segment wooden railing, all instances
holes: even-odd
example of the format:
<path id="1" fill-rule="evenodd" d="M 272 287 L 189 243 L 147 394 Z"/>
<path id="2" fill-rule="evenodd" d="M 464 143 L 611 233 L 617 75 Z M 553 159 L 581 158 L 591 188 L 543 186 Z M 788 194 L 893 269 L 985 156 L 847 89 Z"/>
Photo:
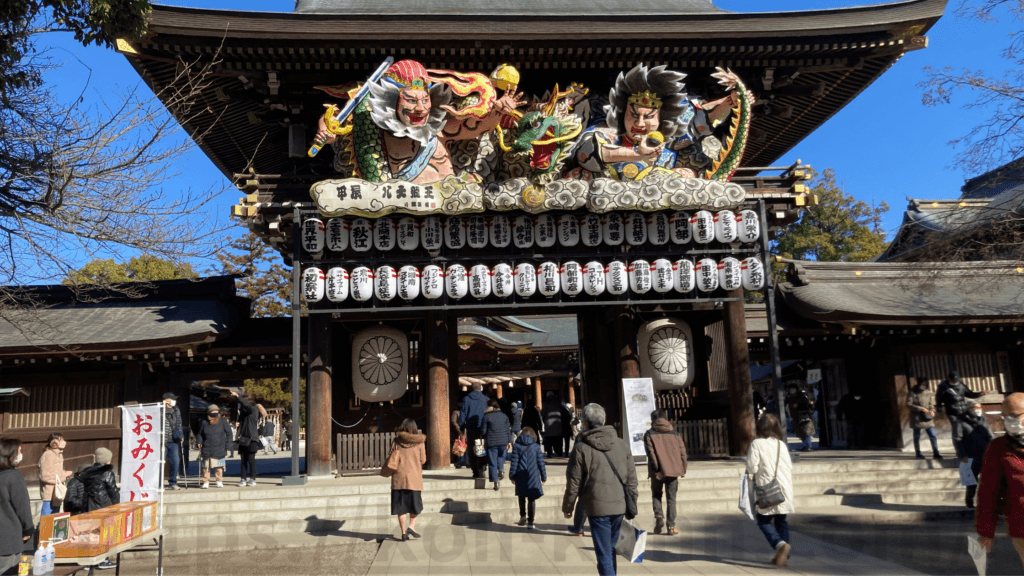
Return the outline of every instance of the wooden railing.
<path id="1" fill-rule="evenodd" d="M 729 442 L 727 420 L 722 418 L 716 420 L 688 420 L 673 422 L 675 429 L 684 440 L 689 457 L 729 457 Z"/>
<path id="2" fill-rule="evenodd" d="M 386 433 L 358 434 L 337 434 L 336 456 L 338 473 L 353 472 L 380 469 L 387 458 L 392 444 L 398 435 L 395 431 Z"/>

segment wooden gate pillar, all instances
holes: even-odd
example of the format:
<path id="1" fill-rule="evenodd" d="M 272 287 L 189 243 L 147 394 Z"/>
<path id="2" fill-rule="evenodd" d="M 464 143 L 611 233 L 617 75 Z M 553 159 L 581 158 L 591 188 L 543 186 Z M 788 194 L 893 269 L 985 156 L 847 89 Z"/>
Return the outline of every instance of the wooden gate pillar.
<path id="1" fill-rule="evenodd" d="M 733 455 L 744 455 L 754 436 L 754 416 L 752 400 L 753 388 L 750 376 L 749 347 L 748 349 L 744 304 L 742 300 L 725 302 L 725 315 L 724 322 L 727 356 L 729 368 L 728 391 L 732 428 L 730 435 L 730 445 Z M 729 298 L 743 298 L 742 288 L 729 293 Z"/>
<path id="2" fill-rule="evenodd" d="M 569 376 L 568 383 L 568 392 L 567 396 L 568 398 L 568 403 L 572 406 L 574 410 L 577 408 L 576 403 L 574 382 L 574 378 Z"/>
<path id="3" fill-rule="evenodd" d="M 426 434 L 427 468 L 435 470 L 445 468 L 450 464 L 451 436 L 450 432 L 449 385 L 449 330 L 447 316 L 442 313 L 427 313 L 424 336 L 427 353 L 427 427 Z"/>
<path id="4" fill-rule="evenodd" d="M 332 471 L 332 458 L 331 439 L 332 421 L 331 417 L 333 364 L 331 336 L 331 314 L 310 314 L 308 318 L 308 333 L 307 346 L 308 352 L 306 462 L 307 476 L 314 477 L 330 476 Z M 300 362 L 302 358 L 293 358 L 293 362 Z"/>
<path id="5" fill-rule="evenodd" d="M 537 410 L 542 410 L 542 384 L 540 378 L 534 377 L 532 381 L 535 403 Z"/>

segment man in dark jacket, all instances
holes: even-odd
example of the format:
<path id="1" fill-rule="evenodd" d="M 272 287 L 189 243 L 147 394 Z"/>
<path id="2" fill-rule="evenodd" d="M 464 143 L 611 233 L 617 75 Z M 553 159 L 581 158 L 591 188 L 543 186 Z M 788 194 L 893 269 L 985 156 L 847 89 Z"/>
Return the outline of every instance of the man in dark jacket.
<path id="1" fill-rule="evenodd" d="M 871 408 L 866 397 L 860 392 L 850 392 L 841 398 L 837 407 L 838 411 L 842 414 L 846 421 L 848 430 L 847 443 L 847 449 L 863 449 L 865 445 L 866 422 Z"/>
<path id="2" fill-rule="evenodd" d="M 29 496 L 24 476 L 16 467 L 23 459 L 20 440 L 12 438 L 2 438 L 0 442 L 0 574 L 17 573 L 16 568 L 24 551 L 32 548 L 31 543 L 34 528 Z"/>
<path id="3" fill-rule="evenodd" d="M 207 408 L 207 420 L 203 421 L 197 439 L 197 444 L 200 451 L 200 463 L 202 474 L 200 489 L 209 489 L 210 473 L 211 468 L 215 470 L 216 487 L 223 488 L 223 474 L 228 446 L 231 441 L 232 433 L 228 420 L 222 417 L 219 407 L 211 403 Z"/>
<path id="4" fill-rule="evenodd" d="M 544 425 L 543 437 L 544 445 L 547 457 L 563 457 L 565 454 L 562 449 L 563 414 L 564 410 L 561 400 L 557 396 L 554 391 L 549 390 L 545 393 L 545 397 L 542 406 L 542 413 Z"/>
<path id="5" fill-rule="evenodd" d="M 495 492 L 500 489 L 500 480 L 504 478 L 504 464 L 507 456 L 507 452 L 511 445 L 511 425 L 507 416 L 500 409 L 498 402 L 493 399 L 489 401 L 488 408 L 484 415 L 481 433 L 485 440 L 489 470 L 489 479 L 493 484 Z"/>
<path id="6" fill-rule="evenodd" d="M 112 454 L 110 450 L 101 447 L 94 451 L 95 464 L 82 471 L 79 476 L 84 486 L 87 499 L 87 511 L 91 512 L 120 502 L 120 493 L 117 487 L 116 479 L 111 464 Z"/>
<path id="7" fill-rule="evenodd" d="M 980 476 L 984 456 L 987 449 L 994 436 L 989 426 L 980 403 L 974 403 L 959 424 L 963 427 L 961 445 L 957 451 L 962 455 L 961 462 L 966 463 L 970 462 L 972 472 L 976 479 Z M 977 485 L 967 487 L 965 501 L 968 508 L 974 509 L 974 500 L 977 489 Z"/>
<path id="8" fill-rule="evenodd" d="M 462 401 L 462 407 L 459 417 L 459 426 L 467 438 L 467 454 L 470 467 L 474 478 L 483 478 L 483 468 L 487 465 L 486 456 L 476 456 L 476 440 L 482 440 L 481 431 L 483 423 L 483 416 L 487 408 L 488 398 L 482 391 L 482 385 L 474 384 L 471 391 Z"/>
<path id="9" fill-rule="evenodd" d="M 168 392 L 163 395 L 163 401 L 165 405 L 164 431 L 164 439 L 166 450 L 165 456 L 170 473 L 168 489 L 178 490 L 177 479 L 181 462 L 181 442 L 184 438 L 182 420 L 180 413 L 176 406 L 177 397 L 172 392 Z"/>
<path id="10" fill-rule="evenodd" d="M 622 521 L 627 509 L 624 485 L 635 501 L 638 493 L 638 481 L 629 445 L 617 435 L 613 427 L 605 424 L 606 414 L 601 405 L 589 404 L 583 409 L 583 425 L 585 430 L 578 438 L 578 444 L 573 453 L 573 460 L 567 468 L 567 481 L 561 509 L 567 518 L 572 518 L 577 497 L 581 500 L 588 516 L 597 559 L 598 575 L 616 575 L 616 562 L 614 549 Z"/>
<path id="11" fill-rule="evenodd" d="M 685 477 L 687 462 L 687 454 L 684 442 L 667 419 L 664 411 L 659 409 L 651 412 L 652 426 L 644 435 L 644 444 L 648 459 L 649 476 L 651 483 L 655 521 L 654 533 L 659 535 L 665 524 L 665 514 L 662 507 L 662 497 L 663 491 L 667 496 L 667 533 L 671 535 L 679 534 L 676 528 L 676 496 L 679 478 Z"/>
<path id="12" fill-rule="evenodd" d="M 963 454 L 959 451 L 964 427 L 959 423 L 965 419 L 968 413 L 967 398 L 975 399 L 985 395 L 988 391 L 975 392 L 968 389 L 961 379 L 957 370 L 953 370 L 948 373 L 947 379 L 942 381 L 937 389 L 936 398 L 938 403 L 942 405 L 950 424 L 953 442 L 957 452 L 957 456 L 962 458 Z"/>
<path id="13" fill-rule="evenodd" d="M 802 451 L 810 451 L 812 447 L 812 437 L 814 433 L 813 410 L 812 399 L 808 397 L 808 393 L 803 390 L 796 384 L 791 384 L 785 400 L 789 410 L 789 417 L 794 421 L 794 432 L 796 436 L 802 439 L 802 444 L 798 449 Z"/>

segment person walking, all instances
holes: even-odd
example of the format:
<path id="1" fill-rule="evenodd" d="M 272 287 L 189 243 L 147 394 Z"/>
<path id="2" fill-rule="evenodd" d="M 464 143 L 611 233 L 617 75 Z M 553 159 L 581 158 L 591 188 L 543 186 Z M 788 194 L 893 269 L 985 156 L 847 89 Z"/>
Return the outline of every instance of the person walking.
<path id="1" fill-rule="evenodd" d="M 256 485 L 255 479 L 257 474 L 256 461 L 256 454 L 261 448 L 258 430 L 258 424 L 261 414 L 254 400 L 252 393 L 247 392 L 240 397 L 237 393 L 232 391 L 231 396 L 238 399 L 239 413 L 239 421 L 238 448 L 241 464 L 239 487 Z"/>
<path id="2" fill-rule="evenodd" d="M 521 405 L 522 411 L 522 426 L 532 428 L 538 434 L 540 438 L 543 438 L 544 427 L 543 418 L 540 411 L 534 402 L 525 406 Z"/>
<path id="3" fill-rule="evenodd" d="M 871 409 L 866 398 L 859 392 L 850 392 L 843 396 L 836 407 L 846 420 L 848 430 L 847 443 L 847 449 L 864 449 L 866 445 L 866 423 Z"/>
<path id="4" fill-rule="evenodd" d="M 937 460 L 943 459 L 938 450 L 936 435 L 934 429 L 934 418 L 936 414 L 935 395 L 929 388 L 927 380 L 921 379 L 911 391 L 907 399 L 907 406 L 911 411 L 911 424 L 913 428 L 913 436 L 916 458 L 921 459 L 925 458 L 921 451 L 920 444 L 921 431 L 925 431 L 928 435 L 932 448 L 933 458 Z"/>
<path id="5" fill-rule="evenodd" d="M 567 481 L 562 503 L 562 510 L 566 518 L 572 518 L 577 498 L 581 501 L 588 517 L 597 560 L 598 575 L 616 575 L 617 565 L 614 549 L 622 522 L 627 509 L 626 498 L 627 489 L 635 503 L 638 493 L 638 482 L 635 468 L 629 445 L 618 436 L 614 428 L 606 423 L 606 412 L 600 405 L 591 403 L 585 406 L 583 412 L 583 426 L 585 430 L 580 434 L 573 458 L 567 469 Z"/>
<path id="6" fill-rule="evenodd" d="M 1024 420 L 1024 393 L 1016 392 L 1006 396 L 1002 403 L 1002 419 L 1006 434 L 990 443 L 984 458 L 979 483 L 975 528 L 979 536 L 979 543 L 987 552 L 991 552 L 999 515 L 1005 515 L 1008 533 L 1024 567 Z"/>
<path id="7" fill-rule="evenodd" d="M 472 471 L 473 478 L 483 478 L 483 470 L 487 463 L 486 456 L 478 456 L 476 452 L 477 440 L 483 440 L 481 432 L 484 414 L 488 406 L 488 397 L 482 393 L 482 384 L 474 384 L 470 393 L 463 399 L 458 424 L 462 434 L 466 436 L 468 462 Z"/>
<path id="8" fill-rule="evenodd" d="M 17 573 L 17 566 L 24 551 L 31 548 L 31 540 L 34 533 L 34 527 L 29 494 L 23 474 L 15 468 L 22 462 L 23 457 L 20 440 L 12 438 L 1 438 L 0 443 L 0 574 Z"/>
<path id="9" fill-rule="evenodd" d="M 268 449 L 276 455 L 278 451 L 276 444 L 274 441 L 275 429 L 275 425 L 272 419 L 266 417 L 260 432 L 264 455 L 268 455 Z M 259 408 L 263 408 L 261 404 Z"/>
<path id="10" fill-rule="evenodd" d="M 511 418 L 511 430 L 513 442 L 515 441 L 522 432 L 523 428 L 522 420 L 523 414 L 522 403 L 518 401 L 512 403 L 511 408 L 512 417 Z"/>
<path id="11" fill-rule="evenodd" d="M 500 490 L 500 480 L 504 478 L 504 465 L 508 450 L 511 448 L 511 425 L 508 418 L 500 409 L 498 402 L 492 399 L 488 403 L 488 407 L 483 417 L 481 433 L 485 440 L 489 470 L 489 479 L 492 483 L 495 491 Z"/>
<path id="12" fill-rule="evenodd" d="M 41 516 L 50 515 L 56 512 L 51 503 L 57 481 L 65 482 L 74 474 L 70 471 L 64 469 L 64 458 L 63 454 L 67 443 L 60 432 L 52 432 L 48 439 L 47 446 L 39 460 L 40 496 L 42 501 Z"/>
<path id="13" fill-rule="evenodd" d="M 790 419 L 794 422 L 794 434 L 803 441 L 797 449 L 801 451 L 812 451 L 812 437 L 814 433 L 813 408 L 813 403 L 806 393 L 797 384 L 791 384 L 786 399 Z"/>
<path id="14" fill-rule="evenodd" d="M 289 418 L 282 426 L 283 439 L 282 444 L 281 451 L 292 451 L 291 432 L 292 421 Z"/>
<path id="15" fill-rule="evenodd" d="M 753 475 L 755 486 L 762 487 L 769 485 L 773 480 L 777 481 L 784 496 L 784 501 L 769 508 L 756 507 L 756 520 L 758 527 L 776 552 L 771 562 L 780 567 L 787 566 L 791 547 L 787 515 L 795 512 L 792 482 L 792 462 L 784 440 L 784 433 L 778 417 L 773 414 L 765 414 L 759 418 L 756 424 L 756 438 L 751 442 L 746 459 L 746 472 Z"/>
<path id="16" fill-rule="evenodd" d="M 209 486 L 211 467 L 215 470 L 216 488 L 223 488 L 223 475 L 226 465 L 225 457 L 232 435 L 231 428 L 226 418 L 222 418 L 219 407 L 211 403 L 207 408 L 207 419 L 202 422 L 197 439 L 197 444 L 200 454 L 202 474 L 200 488 L 208 490 Z"/>
<path id="17" fill-rule="evenodd" d="M 648 469 L 652 492 L 655 521 L 653 534 L 660 534 L 663 528 L 667 528 L 667 534 L 672 535 L 678 534 L 676 527 L 676 497 L 679 479 L 685 477 L 687 466 L 687 454 L 684 442 L 667 418 L 664 410 L 658 409 L 651 413 L 652 427 L 644 434 L 644 444 L 648 459 Z M 663 510 L 662 501 L 663 493 L 667 501 L 667 527 L 666 514 Z"/>
<path id="18" fill-rule="evenodd" d="M 968 416 L 968 406 L 967 399 L 975 399 L 990 393 L 990 391 L 972 391 L 963 383 L 957 370 L 953 370 L 948 373 L 947 378 L 940 383 L 936 395 L 937 401 L 944 407 L 944 411 L 951 426 L 952 438 L 954 446 L 957 451 L 957 457 L 962 458 L 963 454 L 959 452 L 961 444 L 963 428 L 959 423 Z"/>
<path id="19" fill-rule="evenodd" d="M 970 410 L 962 420 L 960 425 L 964 427 L 960 450 L 962 455 L 961 462 L 965 464 L 970 462 L 972 472 L 976 480 L 980 476 L 984 456 L 988 447 L 994 436 L 989 426 L 980 403 L 974 403 Z M 977 484 L 966 488 L 965 502 L 968 509 L 974 509 L 974 500 L 977 490 Z"/>
<path id="20" fill-rule="evenodd" d="M 422 468 L 426 461 L 425 442 L 426 437 L 419 430 L 414 420 L 407 417 L 399 426 L 397 438 L 392 446 L 391 453 L 398 452 L 398 468 L 391 477 L 391 514 L 397 516 L 401 534 L 401 540 L 406 542 L 410 538 L 421 538 L 415 529 L 416 521 L 423 508 L 421 493 L 423 489 Z"/>
<path id="21" fill-rule="evenodd" d="M 181 443 L 185 437 L 180 412 L 176 406 L 177 396 L 170 392 L 163 394 L 164 412 L 164 424 L 163 429 L 165 448 L 165 459 L 168 465 L 169 473 L 168 489 L 178 490 L 177 480 L 182 460 L 181 453 Z"/>
<path id="22" fill-rule="evenodd" d="M 513 448 L 510 460 L 510 466 L 509 477 L 515 488 L 515 493 L 518 498 L 520 514 L 519 526 L 525 526 L 529 529 L 534 529 L 534 522 L 536 514 L 536 500 L 544 495 L 543 486 L 547 479 L 544 455 L 538 442 L 538 434 L 531 428 L 527 427 L 523 429 Z"/>
<path id="23" fill-rule="evenodd" d="M 560 449 L 566 457 L 570 454 L 571 443 L 573 438 L 573 422 L 575 419 L 575 412 L 572 405 L 566 402 L 562 402 L 562 436 Z"/>
<path id="24" fill-rule="evenodd" d="M 562 457 L 566 454 L 562 451 L 563 414 L 564 410 L 561 400 L 557 396 L 554 391 L 548 390 L 545 394 L 545 398 L 542 405 L 542 414 L 544 425 L 543 434 L 545 450 L 548 457 Z"/>

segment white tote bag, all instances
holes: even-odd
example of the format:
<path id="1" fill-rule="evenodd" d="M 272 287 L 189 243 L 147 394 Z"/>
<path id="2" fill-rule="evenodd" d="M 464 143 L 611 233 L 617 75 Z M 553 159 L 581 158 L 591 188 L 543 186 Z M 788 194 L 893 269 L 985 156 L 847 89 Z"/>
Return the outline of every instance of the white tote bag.
<path id="1" fill-rule="evenodd" d="M 647 532 L 636 527 L 632 521 L 623 519 L 620 528 L 617 541 L 614 549 L 615 553 L 625 558 L 632 563 L 641 563 L 643 560 L 643 554 L 645 550 Z"/>
<path id="2" fill-rule="evenodd" d="M 740 475 L 738 508 L 752 520 L 756 519 L 753 509 L 751 483 L 749 477 L 745 472 Z"/>

